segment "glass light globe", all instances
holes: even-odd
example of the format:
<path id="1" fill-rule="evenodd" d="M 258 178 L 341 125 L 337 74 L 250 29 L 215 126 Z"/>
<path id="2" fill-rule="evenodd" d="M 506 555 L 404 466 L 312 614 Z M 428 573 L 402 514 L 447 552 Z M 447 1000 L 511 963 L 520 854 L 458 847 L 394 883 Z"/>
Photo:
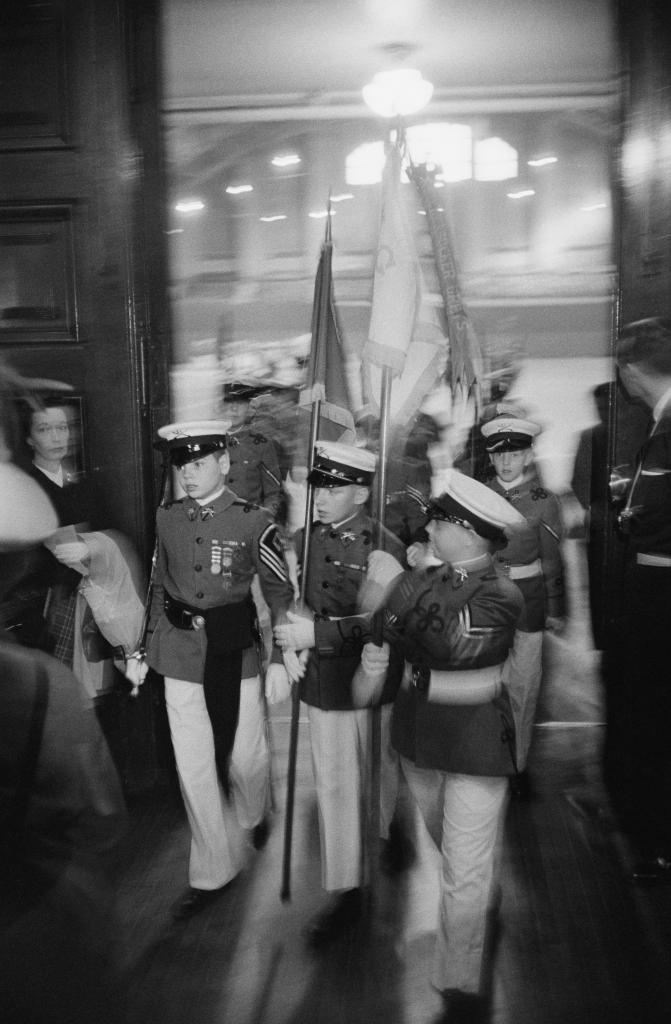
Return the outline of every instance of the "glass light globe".
<path id="1" fill-rule="evenodd" d="M 403 68 L 378 73 L 374 75 L 373 81 L 364 86 L 362 91 L 364 100 L 373 112 L 385 118 L 412 115 L 428 104 L 433 92 L 433 85 L 423 78 L 419 70 Z"/>

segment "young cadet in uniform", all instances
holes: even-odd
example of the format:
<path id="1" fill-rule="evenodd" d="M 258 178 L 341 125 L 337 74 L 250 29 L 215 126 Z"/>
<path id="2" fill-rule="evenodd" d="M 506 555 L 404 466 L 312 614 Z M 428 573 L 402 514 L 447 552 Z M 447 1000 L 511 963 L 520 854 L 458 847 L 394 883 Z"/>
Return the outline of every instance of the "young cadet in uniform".
<path id="1" fill-rule="evenodd" d="M 383 548 L 400 563 L 405 549 L 387 530 L 378 541 L 374 523 L 366 510 L 377 457 L 367 450 L 336 442 L 317 442 L 309 482 L 314 488 L 314 502 L 317 518 L 310 537 L 306 599 L 311 618 L 289 614 L 289 622 L 274 629 L 276 642 L 283 648 L 310 652 L 299 695 L 307 706 L 319 815 L 323 887 L 334 896 L 308 928 L 308 938 L 313 947 L 325 944 L 358 919 L 363 908 L 364 793 L 367 786 L 370 710 L 356 706 L 351 684 L 359 665 L 374 662 L 380 649 L 373 644 L 369 626 L 373 613 L 362 611 L 361 596 L 373 573 L 375 558 Z M 387 835 L 396 798 L 397 766 L 386 738 L 394 690 L 392 664 L 382 691 L 382 800 L 379 831 Z"/>
<path id="2" fill-rule="evenodd" d="M 156 523 L 158 547 L 154 602 L 162 609 L 148 648 L 148 665 L 165 677 L 166 704 L 180 784 L 192 832 L 188 890 L 172 909 L 175 920 L 188 917 L 201 909 L 228 884 L 242 866 L 241 828 L 263 827 L 269 803 L 269 754 L 265 734 L 251 582 L 256 573 L 274 622 L 279 621 L 293 602 L 293 592 L 276 527 L 268 510 L 239 499 L 226 485 L 229 462 L 226 446 L 226 422 L 211 421 L 169 425 L 158 430 L 187 497 L 158 509 Z M 265 690 L 269 703 L 287 698 L 291 687 L 277 650 L 266 673 Z"/>
<path id="3" fill-rule="evenodd" d="M 392 742 L 401 757 L 401 769 L 434 842 L 442 854 L 440 911 L 431 982 L 443 994 L 446 1022 L 475 1024 L 486 1019 L 482 977 L 487 919 L 497 847 L 510 777 L 515 770 L 515 732 L 509 697 L 504 682 L 504 669 L 523 610 L 523 598 L 516 586 L 496 571 L 492 553 L 506 545 L 510 530 L 524 528 L 524 519 L 503 497 L 453 469 L 440 478 L 445 492 L 426 504 L 427 526 L 432 553 L 442 563 L 427 569 L 410 569 L 395 583 L 383 609 L 384 637 L 404 657 L 405 669 L 393 709 Z"/>
<path id="4" fill-rule="evenodd" d="M 241 382 L 230 382 L 223 387 L 223 416 L 231 423 L 228 435 L 228 450 L 230 461 L 229 484 L 238 496 L 269 509 L 276 518 L 282 499 L 282 481 L 277 450 L 272 440 L 253 430 L 248 423 L 251 400 L 258 395 L 258 388 Z"/>
<path id="5" fill-rule="evenodd" d="M 496 565 L 517 584 L 525 600 L 525 623 L 516 643 L 515 656 L 518 677 L 525 676 L 525 684 L 518 693 L 513 686 L 510 693 L 517 730 L 518 773 L 512 783 L 513 792 L 519 796 L 529 795 L 529 783 L 525 767 L 532 736 L 542 672 L 542 642 L 545 628 L 558 633 L 563 629 L 566 612 L 563 562 L 561 544 L 564 532 L 559 498 L 541 483 L 534 466 L 532 444 L 541 429 L 538 424 L 521 415 L 505 414 L 495 416 L 481 427 L 489 458 L 496 475 L 487 484 L 493 491 L 502 496 L 525 517 L 528 525 L 526 530 L 517 532 L 506 547 L 495 555 Z"/>

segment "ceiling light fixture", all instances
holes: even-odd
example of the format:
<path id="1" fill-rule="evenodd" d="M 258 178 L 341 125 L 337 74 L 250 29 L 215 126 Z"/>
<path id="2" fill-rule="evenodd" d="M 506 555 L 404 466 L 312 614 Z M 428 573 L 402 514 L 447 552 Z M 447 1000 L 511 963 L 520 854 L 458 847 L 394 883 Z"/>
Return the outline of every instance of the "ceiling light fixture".
<path id="1" fill-rule="evenodd" d="M 398 68 L 376 73 L 372 81 L 364 86 L 362 92 L 365 103 L 376 115 L 387 118 L 405 117 L 416 113 L 428 104 L 433 93 L 433 85 L 424 78 L 419 70 L 407 68 Z"/>
<path id="2" fill-rule="evenodd" d="M 176 203 L 174 209 L 180 213 L 193 213 L 201 211 L 204 209 L 204 203 L 200 200 L 195 199 L 191 200 L 181 200 Z"/>
<path id="3" fill-rule="evenodd" d="M 297 154 L 288 154 L 286 155 L 279 155 L 274 157 L 271 162 L 275 166 L 280 168 L 297 165 L 297 164 L 301 163 L 301 157 Z"/>

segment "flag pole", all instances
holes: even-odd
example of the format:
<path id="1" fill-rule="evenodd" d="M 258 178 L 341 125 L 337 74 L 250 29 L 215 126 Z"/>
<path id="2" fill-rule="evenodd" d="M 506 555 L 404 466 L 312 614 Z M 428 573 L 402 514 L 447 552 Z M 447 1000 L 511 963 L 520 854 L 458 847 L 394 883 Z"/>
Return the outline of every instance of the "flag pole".
<path id="1" fill-rule="evenodd" d="M 292 686 L 290 734 L 287 777 L 287 785 L 281 891 L 280 896 L 282 903 L 291 900 L 291 866 L 294 808 L 300 708 L 300 680 Z M 317 346 L 327 343 L 325 335 L 330 297 L 330 270 L 332 239 L 331 234 L 331 199 L 329 194 L 327 209 L 327 219 L 323 249 L 327 250 L 329 266 L 329 287 L 325 287 L 322 279 L 311 344 L 311 351 L 315 351 Z M 314 488 L 309 482 L 307 486 L 305 521 L 301 548 L 299 594 L 299 610 L 305 606 L 314 499 Z M 308 480 L 313 466 L 314 449 L 318 436 L 321 405 L 321 398 L 317 397 L 312 401 L 307 459 Z"/>

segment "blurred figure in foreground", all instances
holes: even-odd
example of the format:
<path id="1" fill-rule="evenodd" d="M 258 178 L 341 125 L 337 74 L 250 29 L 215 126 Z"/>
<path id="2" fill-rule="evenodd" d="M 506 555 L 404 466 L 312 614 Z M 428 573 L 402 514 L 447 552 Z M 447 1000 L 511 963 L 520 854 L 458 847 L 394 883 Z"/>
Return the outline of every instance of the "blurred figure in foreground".
<path id="1" fill-rule="evenodd" d="M 609 409 L 615 399 L 615 381 L 599 383 L 592 391 L 598 417 L 598 423 L 580 432 L 571 481 L 571 487 L 585 514 L 585 531 L 589 586 L 589 600 L 592 631 L 595 648 L 602 650 L 605 645 L 605 615 L 603 590 L 605 582 L 606 541 L 608 528 L 609 510 L 607 470 L 608 458 L 608 425 Z"/>
<path id="2" fill-rule="evenodd" d="M 618 520 L 626 552 L 624 609 L 606 661 L 608 720 L 606 746 L 606 779 L 616 812 L 640 859 L 633 869 L 634 880 L 643 884 L 671 882 L 671 690 L 669 683 L 669 633 L 671 629 L 671 319 L 653 318 L 633 323 L 622 329 L 615 352 L 620 381 L 630 396 L 644 404 L 651 412 L 649 428 Z"/>
<path id="3" fill-rule="evenodd" d="M 119 782 L 92 706 L 74 675 L 60 662 L 39 651 L 24 649 L 4 629 L 0 641 L 0 920 L 0 1019 L 8 1024 L 122 1024 L 124 996 L 116 969 L 113 938 L 113 893 L 109 873 L 113 851 L 125 825 L 125 810 Z M 57 527 L 57 516 L 44 491 L 13 464 L 0 462 L 0 602 L 4 597 L 4 562 L 18 551 L 39 543 Z M 6 460 L 10 454 L 3 436 L 0 451 Z"/>

